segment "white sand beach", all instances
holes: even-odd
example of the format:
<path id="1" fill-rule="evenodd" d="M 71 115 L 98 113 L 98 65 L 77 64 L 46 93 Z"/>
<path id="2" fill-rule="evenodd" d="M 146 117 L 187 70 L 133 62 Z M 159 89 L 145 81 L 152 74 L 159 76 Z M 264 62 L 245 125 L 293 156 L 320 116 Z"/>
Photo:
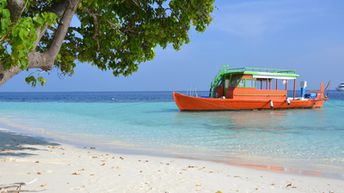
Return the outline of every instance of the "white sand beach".
<path id="1" fill-rule="evenodd" d="M 50 143 L 42 139 L 0 131 L 1 135 L 0 169 L 0 184 L 7 184 L 17 182 L 30 182 L 30 184 L 23 186 L 22 190 L 59 193 L 64 192 L 128 192 L 177 193 L 204 192 L 215 193 L 238 192 L 249 193 L 253 192 L 262 193 L 271 192 L 282 193 L 286 192 L 295 193 L 299 192 L 306 193 L 339 193 L 344 191 L 344 181 L 334 179 L 269 172 L 227 165 L 219 163 L 173 158 L 118 154 L 98 151 L 96 147 L 78 148 L 70 145 Z"/>

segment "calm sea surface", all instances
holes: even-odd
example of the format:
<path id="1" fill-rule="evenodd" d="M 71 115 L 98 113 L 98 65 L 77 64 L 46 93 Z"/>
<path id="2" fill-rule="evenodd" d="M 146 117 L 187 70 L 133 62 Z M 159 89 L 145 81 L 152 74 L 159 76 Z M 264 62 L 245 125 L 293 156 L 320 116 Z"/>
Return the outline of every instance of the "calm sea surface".
<path id="1" fill-rule="evenodd" d="M 171 96 L 171 92 L 85 92 L 65 93 L 61 92 L 51 93 L 0 93 L 0 127 L 16 129 L 22 132 L 27 132 L 49 137 L 79 145 L 94 145 L 110 151 L 126 151 L 136 153 L 146 153 L 211 160 L 231 163 L 273 165 L 281 166 L 293 171 L 318 171 L 325 175 L 338 177 L 344 179 L 344 93 L 329 91 L 328 95 L 330 99 L 325 105 L 323 109 L 301 110 L 259 111 L 203 112 L 180 112 L 175 105 Z M 207 95 L 207 92 L 199 92 L 198 95 Z"/>

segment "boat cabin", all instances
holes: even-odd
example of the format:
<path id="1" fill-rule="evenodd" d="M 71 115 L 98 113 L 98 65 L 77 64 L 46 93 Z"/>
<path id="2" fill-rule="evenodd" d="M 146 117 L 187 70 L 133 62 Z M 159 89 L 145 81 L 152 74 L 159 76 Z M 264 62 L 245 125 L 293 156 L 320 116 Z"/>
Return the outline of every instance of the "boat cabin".
<path id="1" fill-rule="evenodd" d="M 288 84 L 293 84 L 294 89 L 293 92 L 293 98 L 295 98 L 296 88 L 296 79 L 299 75 L 295 71 L 291 70 L 276 69 L 266 68 L 255 68 L 251 67 L 237 68 L 233 68 L 231 69 L 227 67 L 220 71 L 212 83 L 210 97 L 215 98 L 241 99 L 246 100 L 251 99 L 260 100 L 258 99 L 284 100 L 287 98 Z"/>

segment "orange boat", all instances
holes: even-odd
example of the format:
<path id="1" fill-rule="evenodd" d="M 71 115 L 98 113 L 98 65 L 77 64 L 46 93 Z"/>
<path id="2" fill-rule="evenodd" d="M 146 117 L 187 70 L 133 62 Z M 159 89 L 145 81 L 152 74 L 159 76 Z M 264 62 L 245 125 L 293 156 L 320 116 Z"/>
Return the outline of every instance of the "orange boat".
<path id="1" fill-rule="evenodd" d="M 176 104 L 181 111 L 206 111 L 229 110 L 238 110 L 283 109 L 312 108 L 321 108 L 327 99 L 324 94 L 325 90 L 324 83 L 321 83 L 320 90 L 306 92 L 307 84 L 306 80 L 301 82 L 301 92 L 300 96 L 296 97 L 296 80 L 299 76 L 295 71 L 291 70 L 256 68 L 249 67 L 241 68 L 233 68 L 225 67 L 215 78 L 211 85 L 210 93 L 210 97 L 204 97 L 190 96 L 176 92 L 173 92 L 173 97 Z M 288 97 L 288 84 L 291 80 L 293 83 L 293 96 Z"/>

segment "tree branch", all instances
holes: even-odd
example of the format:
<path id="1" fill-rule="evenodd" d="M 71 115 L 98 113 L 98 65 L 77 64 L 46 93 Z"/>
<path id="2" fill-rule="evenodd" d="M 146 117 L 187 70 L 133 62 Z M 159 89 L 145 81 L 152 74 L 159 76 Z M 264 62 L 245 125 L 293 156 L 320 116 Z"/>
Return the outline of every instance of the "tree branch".
<path id="1" fill-rule="evenodd" d="M 4 84 L 7 80 L 11 79 L 12 77 L 22 71 L 21 70 L 18 66 L 13 67 L 10 69 L 6 71 L 4 71 L 3 67 L 0 63 L 0 85 Z"/>
<path id="2" fill-rule="evenodd" d="M 8 0 L 8 7 L 10 11 L 11 17 L 11 21 L 14 23 L 18 21 L 22 14 L 25 8 L 25 1 L 23 0 Z"/>
<path id="3" fill-rule="evenodd" d="M 39 68 L 45 71 L 52 70 L 56 57 L 59 52 L 66 35 L 71 22 L 73 16 L 81 0 L 68 0 L 68 5 L 65 10 L 59 25 L 55 33 L 54 39 L 53 39 L 52 43 L 47 51 L 43 53 L 33 51 L 28 55 L 29 65 L 29 69 L 35 68 Z M 8 80 L 14 76 L 22 71 L 17 65 L 7 70 L 6 71 L 0 63 L 0 85 L 4 84 Z M 37 30 L 37 36 L 38 34 L 36 45 L 40 41 L 41 35 L 47 29 L 43 27 L 42 31 Z M 8 0 L 15 2 L 19 3 L 24 1 L 20 0 Z M 19 19 L 22 12 L 21 13 L 17 19 Z M 17 13 L 18 11 L 13 10 Z"/>
<path id="4" fill-rule="evenodd" d="M 0 38 L 0 44 L 1 44 L 3 40 L 7 38 L 7 34 L 3 36 Z"/>
<path id="5" fill-rule="evenodd" d="M 59 52 L 66 35 L 71 22 L 73 16 L 81 0 L 69 0 L 69 3 L 64 13 L 59 25 L 58 29 L 56 30 L 54 38 L 47 52 L 47 54 L 52 58 L 50 59 L 54 61 L 56 57 Z"/>
<path id="6" fill-rule="evenodd" d="M 28 69 L 38 68 L 44 71 L 47 71 L 51 69 L 54 62 L 55 61 L 51 61 L 49 55 L 48 55 L 45 53 L 36 52 L 32 52 L 28 55 L 29 65 Z M 0 85 L 4 84 L 6 81 L 10 79 L 14 76 L 22 71 L 18 66 L 14 66 L 7 70 L 6 71 L 0 63 Z"/>
<path id="7" fill-rule="evenodd" d="M 86 12 L 93 18 L 94 32 L 94 33 L 92 37 L 97 44 L 97 51 L 101 50 L 100 49 L 100 44 L 98 39 L 99 33 L 99 25 L 98 16 L 97 14 L 93 12 L 94 11 L 90 9 L 86 9 Z"/>
<path id="8" fill-rule="evenodd" d="M 65 11 L 67 6 L 68 6 L 69 2 L 69 0 L 65 0 L 63 1 L 53 2 L 53 3 L 50 9 L 48 10 L 54 13 L 60 17 L 62 17 Z"/>
<path id="9" fill-rule="evenodd" d="M 49 10 L 51 12 L 55 13 L 58 17 L 62 17 L 68 5 L 69 1 L 70 0 L 63 0 L 65 1 L 55 2 L 54 2 Z M 37 47 L 40 41 L 44 34 L 47 30 L 48 29 L 48 25 L 44 25 L 42 28 L 38 28 L 36 33 L 37 37 L 37 39 L 35 43 L 35 48 Z"/>
<path id="10" fill-rule="evenodd" d="M 28 57 L 29 61 L 29 69 L 38 68 L 39 68 L 44 71 L 48 71 L 52 69 L 54 62 L 53 60 L 52 62 L 47 53 L 33 52 L 31 52 Z"/>
<path id="11" fill-rule="evenodd" d="M 132 3 L 136 5 L 138 7 L 140 7 L 140 1 L 134 0 L 127 0 L 127 2 L 131 4 Z"/>

